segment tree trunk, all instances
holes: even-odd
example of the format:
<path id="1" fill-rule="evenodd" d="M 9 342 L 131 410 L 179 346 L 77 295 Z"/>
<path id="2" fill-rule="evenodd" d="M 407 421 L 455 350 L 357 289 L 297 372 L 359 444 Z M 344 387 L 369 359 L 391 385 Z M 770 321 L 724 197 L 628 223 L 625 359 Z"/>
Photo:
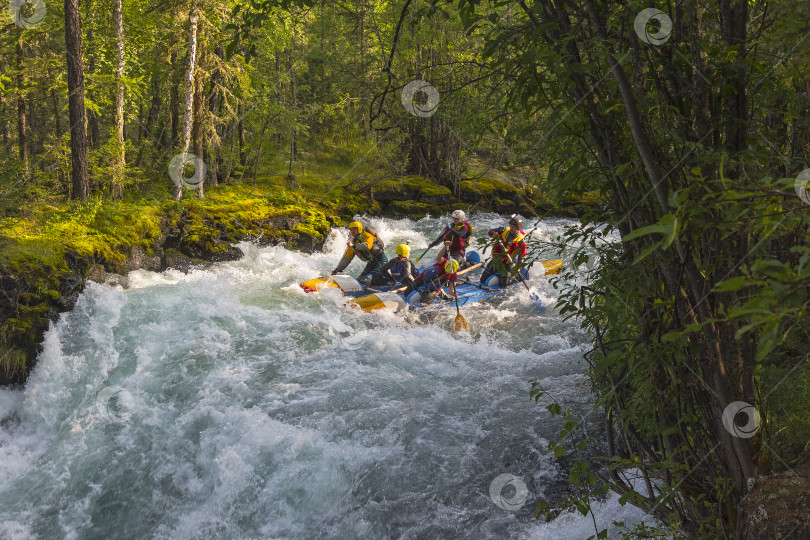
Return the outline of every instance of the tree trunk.
<path id="1" fill-rule="evenodd" d="M 2 132 L 3 142 L 3 146 L 6 151 L 8 151 L 11 137 L 11 127 L 6 115 L 7 115 L 7 106 L 6 101 L 4 96 L 0 95 L 0 104 L 2 107 L 2 116 L 4 119 Z"/>
<path id="2" fill-rule="evenodd" d="M 69 96 L 69 107 L 71 142 L 71 158 L 72 198 L 76 200 L 87 201 L 89 194 L 88 160 L 86 138 L 86 120 L 84 100 L 84 69 L 82 57 L 81 30 L 81 24 L 79 10 L 79 0 L 65 0 L 65 34 L 67 65 L 67 80 Z"/>
<path id="3" fill-rule="evenodd" d="M 176 148 L 179 143 L 179 83 L 176 74 L 180 71 L 177 66 L 177 52 L 173 49 L 170 59 L 173 69 L 173 75 L 170 80 L 171 89 L 170 92 L 170 119 L 171 125 L 170 142 L 171 148 Z"/>
<path id="4" fill-rule="evenodd" d="M 724 99 L 725 127 L 725 145 L 731 154 L 747 149 L 746 136 L 748 116 L 747 93 L 747 77 L 745 61 L 746 51 L 745 45 L 747 32 L 748 10 L 748 2 L 744 0 L 720 0 L 718 5 L 723 38 L 730 47 L 736 47 L 738 58 L 734 65 L 732 74 L 726 78 L 726 84 L 735 90 Z"/>
<path id="5" fill-rule="evenodd" d="M 217 43 L 214 50 L 215 60 L 218 64 L 213 73 L 211 79 L 211 86 L 210 109 L 213 124 L 215 140 L 211 145 L 210 174 L 213 186 L 217 186 L 220 180 L 221 160 L 219 149 L 221 145 L 221 123 L 219 122 L 220 104 L 220 87 L 222 75 L 219 63 L 223 61 L 224 52 L 221 44 Z"/>
<path id="6" fill-rule="evenodd" d="M 205 161 L 203 121 L 202 113 L 203 109 L 203 84 L 202 77 L 198 71 L 195 80 L 195 84 L 193 110 L 193 143 L 194 153 L 196 157 Z M 204 178 L 199 178 L 198 193 L 200 199 L 204 197 L 203 185 L 204 183 Z M 198 25 L 196 41 L 200 42 L 200 25 Z"/>
<path id="7" fill-rule="evenodd" d="M 238 130 L 239 154 L 239 162 L 242 167 L 244 167 L 246 162 L 246 150 L 244 126 L 243 120 L 244 110 L 243 100 L 240 98 L 237 109 L 238 121 L 237 132 Z"/>
<path id="8" fill-rule="evenodd" d="M 97 114 L 92 110 L 87 110 L 88 122 L 89 142 L 90 148 L 98 148 L 100 143 L 100 138 L 99 119 Z M 90 51 L 88 62 L 88 67 L 87 71 L 91 75 L 95 73 L 95 58 L 94 35 L 92 28 L 88 29 L 87 39 L 88 51 Z M 92 86 L 87 92 L 88 96 L 91 101 L 95 100 L 95 95 Z"/>
<path id="9" fill-rule="evenodd" d="M 197 43 L 197 27 L 198 17 L 196 6 L 193 6 L 189 16 L 189 38 L 187 58 L 188 60 L 184 88 L 185 92 L 184 97 L 182 144 L 182 152 L 188 152 L 191 144 L 194 98 L 194 76 L 196 67 Z"/>
<path id="10" fill-rule="evenodd" d="M 32 158 L 36 156 L 38 152 L 37 141 L 36 120 L 34 99 L 30 94 L 27 100 L 28 108 L 28 114 L 27 118 L 28 122 L 28 132 L 29 156 Z"/>
<path id="11" fill-rule="evenodd" d="M 150 107 L 140 139 L 145 136 L 149 143 L 150 138 L 154 146 L 159 148 L 163 146 L 162 134 L 155 139 L 152 135 L 152 127 L 157 121 L 160 109 L 161 100 L 160 99 L 160 84 L 159 71 L 156 69 L 152 79 L 151 92 L 151 100 Z M 144 144 L 142 140 L 139 140 L 139 149 L 137 157 L 135 161 L 135 166 L 140 167 Z"/>
<path id="12" fill-rule="evenodd" d="M 124 174 L 125 170 L 124 117 L 124 85 L 123 81 L 125 65 L 122 7 L 122 0 L 113 0 L 113 23 L 116 42 L 117 62 L 115 76 L 115 137 L 116 137 L 113 154 L 112 179 L 112 199 L 121 199 L 123 195 Z"/>
<path id="13" fill-rule="evenodd" d="M 288 72 L 290 77 L 290 96 L 291 110 L 295 112 L 296 106 L 295 75 L 293 68 L 293 53 L 295 49 L 295 43 L 294 38 L 295 34 L 294 29 L 291 38 L 291 45 L 289 51 L 289 65 L 290 67 Z M 287 178 L 291 180 L 294 186 L 295 181 L 292 171 L 292 162 L 297 160 L 297 145 L 295 124 L 295 120 L 293 118 L 293 124 L 290 128 L 290 146 Z"/>
<path id="14" fill-rule="evenodd" d="M 26 96 L 23 63 L 22 33 L 20 33 L 17 42 L 16 46 L 17 68 L 18 72 L 17 76 L 18 98 L 17 114 L 18 120 L 18 148 L 24 176 L 27 179 L 30 173 L 29 166 L 29 160 L 27 136 L 26 103 L 25 96 Z"/>
<path id="15" fill-rule="evenodd" d="M 196 67 L 197 45 L 197 32 L 198 16 L 196 4 L 193 4 L 189 16 L 189 39 L 187 56 L 188 60 L 184 86 L 185 94 L 183 121 L 182 148 L 181 153 L 187 153 L 191 146 L 194 100 L 195 89 L 194 86 L 194 76 Z M 176 187 L 175 199 L 179 201 L 182 196 L 182 184 Z"/>

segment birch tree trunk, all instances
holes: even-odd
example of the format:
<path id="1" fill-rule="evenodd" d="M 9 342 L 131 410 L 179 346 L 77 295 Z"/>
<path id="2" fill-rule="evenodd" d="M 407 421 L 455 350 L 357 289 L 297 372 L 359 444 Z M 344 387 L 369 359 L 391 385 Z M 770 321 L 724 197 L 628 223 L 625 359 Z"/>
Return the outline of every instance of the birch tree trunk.
<path id="1" fill-rule="evenodd" d="M 113 0 L 113 19 L 117 53 L 117 63 L 115 77 L 116 92 L 115 97 L 115 135 L 116 139 L 114 149 L 112 173 L 112 199 L 121 199 L 123 195 L 123 190 L 125 163 L 124 130 L 124 85 L 123 81 L 125 64 L 122 7 L 122 0 Z"/>
<path id="2" fill-rule="evenodd" d="M 194 97 L 195 92 L 194 83 L 194 75 L 196 66 L 197 42 L 197 28 L 198 18 L 197 7 L 196 3 L 192 5 L 189 17 L 189 29 L 188 60 L 185 78 L 184 113 L 183 111 L 182 153 L 187 153 L 191 145 Z M 176 187 L 175 199 L 179 201 L 182 196 L 182 184 Z"/>
<path id="3" fill-rule="evenodd" d="M 193 128 L 192 133 L 194 154 L 198 158 L 205 160 L 204 149 L 203 110 L 203 83 L 201 74 L 198 69 L 195 79 L 195 85 L 193 109 Z M 198 196 L 204 199 L 204 192 L 203 190 L 204 178 L 198 177 L 199 182 L 198 187 Z M 196 41 L 200 42 L 200 27 L 198 24 L 197 31 L 197 37 Z M 196 170 L 194 175 L 198 174 Z"/>

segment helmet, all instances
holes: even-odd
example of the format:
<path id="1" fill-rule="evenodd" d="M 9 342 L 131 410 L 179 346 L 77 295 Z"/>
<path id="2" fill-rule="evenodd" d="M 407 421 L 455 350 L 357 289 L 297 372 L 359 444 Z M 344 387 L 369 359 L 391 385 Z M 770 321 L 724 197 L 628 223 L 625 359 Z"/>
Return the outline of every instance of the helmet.
<path id="1" fill-rule="evenodd" d="M 444 271 L 449 274 L 455 273 L 458 269 L 459 267 L 459 263 L 458 261 L 454 259 L 450 259 L 445 263 L 444 267 Z"/>
<path id="2" fill-rule="evenodd" d="M 451 215 L 452 218 L 457 218 L 463 222 L 466 216 L 464 211 L 459 209 L 452 212 Z"/>
<path id="3" fill-rule="evenodd" d="M 396 251 L 397 255 L 404 257 L 408 257 L 410 252 L 410 247 L 405 244 L 401 244 L 396 247 Z"/>
<path id="4" fill-rule="evenodd" d="M 514 214 L 510 217 L 510 222 L 509 220 L 510 225 L 515 225 L 518 229 L 522 228 L 523 224 L 522 220 L 519 218 Z"/>
<path id="5" fill-rule="evenodd" d="M 362 233 L 363 231 L 363 224 L 358 221 L 354 221 L 350 223 L 348 227 L 351 229 L 352 228 L 357 228 L 358 232 Z"/>

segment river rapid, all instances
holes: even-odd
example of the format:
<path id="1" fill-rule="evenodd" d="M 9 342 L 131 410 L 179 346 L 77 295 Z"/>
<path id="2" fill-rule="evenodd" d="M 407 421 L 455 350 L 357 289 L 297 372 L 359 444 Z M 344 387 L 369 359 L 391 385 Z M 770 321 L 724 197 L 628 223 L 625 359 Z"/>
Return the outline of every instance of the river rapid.
<path id="1" fill-rule="evenodd" d="M 331 272 L 345 247 L 346 229 L 333 231 L 323 251 L 312 255 L 243 243 L 244 259 L 189 273 L 132 271 L 125 287 L 90 283 L 72 312 L 63 314 L 47 333 L 37 366 L 23 389 L 0 389 L 0 538 L 136 539 L 399 538 L 491 538 L 580 539 L 595 534 L 591 517 L 567 513 L 546 524 L 533 518 L 538 500 L 559 501 L 568 494 L 566 466 L 546 449 L 563 425 L 543 407 L 552 399 L 573 410 L 589 429 L 599 430 L 599 413 L 593 411 L 582 356 L 588 341 L 575 320 L 565 321 L 555 308 L 556 292 L 545 277 L 531 280 L 546 309 L 539 312 L 524 287 L 514 287 L 494 301 L 462 308 L 472 333 L 453 333 L 454 310 L 423 314 L 361 313 L 347 308 L 337 290 L 307 295 L 297 283 Z M 447 218 L 418 220 L 371 219 L 392 257 L 397 243 L 411 239 L 414 259 L 440 231 Z M 639 522 L 644 514 L 611 496 L 595 505 L 597 524 L 619 537 L 611 521 Z M 538 223 L 535 237 L 549 239 L 571 221 L 548 220 Z M 479 237 L 505 219 L 482 213 L 471 220 Z M 531 379 L 540 382 L 549 394 L 535 404 L 529 395 Z M 357 276 L 362 265 L 355 260 L 346 272 Z"/>

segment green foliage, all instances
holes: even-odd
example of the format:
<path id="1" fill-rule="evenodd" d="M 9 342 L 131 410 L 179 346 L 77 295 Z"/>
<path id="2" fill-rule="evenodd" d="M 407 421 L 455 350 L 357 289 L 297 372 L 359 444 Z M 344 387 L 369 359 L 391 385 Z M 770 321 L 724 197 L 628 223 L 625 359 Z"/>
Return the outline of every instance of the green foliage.
<path id="1" fill-rule="evenodd" d="M 377 1 L 334 5 L 302 0 L 262 0 L 251 3 L 201 3 L 196 78 L 203 96 L 195 114 L 204 160 L 221 185 L 205 184 L 207 199 L 171 202 L 167 164 L 177 152 L 188 50 L 188 7 L 160 8 L 137 1 L 125 5 L 127 183 L 123 200 L 109 202 L 112 159 L 118 149 L 111 134 L 116 50 L 106 6 L 90 0 L 83 11 L 89 134 L 97 124 L 100 141 L 90 143 L 90 166 L 94 195 L 88 204 L 66 204 L 72 186 L 62 25 L 0 36 L 7 64 L 0 78 L 0 115 L 12 134 L 0 158 L 0 266 L 27 280 L 20 311 L 5 323 L 9 338 L 31 332 L 59 295 L 57 276 L 68 271 L 62 252 L 66 248 L 121 264 L 134 246 L 149 251 L 161 235 L 161 225 L 183 226 L 186 239 L 211 251 L 226 250 L 222 239 L 269 237 L 295 245 L 321 241 L 331 224 L 358 213 L 394 211 L 409 215 L 444 211 L 439 200 L 452 192 L 467 205 L 501 209 L 528 196 L 552 208 L 585 207 L 582 223 L 550 242 L 530 237 L 530 254 L 513 271 L 553 255 L 556 247 L 569 265 L 586 267 L 579 280 L 559 279 L 558 312 L 577 319 L 594 341 L 587 358 L 596 405 L 608 412 L 618 442 L 599 467 L 574 457 L 584 442 L 561 402 L 543 404 L 564 423 L 561 439 L 549 446 L 554 455 L 575 460 L 569 479 L 581 489 L 566 508 L 588 513 L 588 500 L 610 485 L 627 501 L 652 512 L 672 535 L 723 537 L 736 529 L 735 507 L 751 474 L 798 461 L 807 432 L 806 365 L 810 239 L 807 207 L 794 194 L 795 175 L 808 165 L 810 62 L 795 51 L 806 30 L 795 22 L 808 19 L 808 2 L 679 3 L 670 41 L 655 47 L 637 38 L 632 23 L 644 2 L 573 3 L 555 0 L 532 4 L 467 0 L 401 5 Z M 728 400 L 750 400 L 762 412 L 762 431 L 743 444 L 731 445 L 719 417 Z M 428 80 L 441 93 L 440 107 L 431 118 L 417 118 L 403 109 L 399 94 L 408 80 Z M 23 165 L 13 133 L 19 97 L 27 104 L 29 163 Z M 652 488 L 629 488 L 614 476 L 635 469 Z M 386 208 L 381 194 L 388 192 L 396 199 Z"/>
<path id="2" fill-rule="evenodd" d="M 794 397 L 776 409 L 764 395 L 763 373 L 779 373 L 781 351 L 797 339 L 807 348 L 807 243 L 810 239 L 810 219 L 792 189 L 795 177 L 778 183 L 773 177 L 796 175 L 808 162 L 806 100 L 792 75 L 762 69 L 768 55 L 793 56 L 771 35 L 765 37 L 758 25 L 773 26 L 788 36 L 785 2 L 766 12 L 760 3 L 732 8 L 750 28 L 706 26 L 723 9 L 716 1 L 701 7 L 702 27 L 694 24 L 695 8 L 679 7 L 678 33 L 664 46 L 649 46 L 636 38 L 631 22 L 642 6 L 597 2 L 589 12 L 584 6 L 552 1 L 542 9 L 526 5 L 504 17 L 500 5 L 486 6 L 474 0 L 454 2 L 468 31 L 484 35 L 484 54 L 493 73 L 509 73 L 503 103 L 506 110 L 523 112 L 522 133 L 531 143 L 513 147 L 514 155 L 543 162 L 542 189 L 559 197 L 593 190 L 605 201 L 557 240 L 568 263 L 588 266 L 577 281 L 568 276 L 553 281 L 560 291 L 556 308 L 567 317 L 576 317 L 593 338 L 594 349 L 586 355 L 597 407 L 603 408 L 616 429 L 607 462 L 613 473 L 638 469 L 646 486 L 629 486 L 612 474 L 603 478 L 627 500 L 645 509 L 680 536 L 727 537 L 737 528 L 736 502 L 746 493 L 746 477 L 782 458 L 765 444 L 761 434 L 734 446 L 719 417 L 727 404 L 735 400 L 751 402 L 761 411 L 766 434 L 775 409 L 783 420 L 806 411 L 804 400 Z M 747 100 L 740 88 L 756 79 L 757 99 Z M 549 244 L 532 241 L 532 259 L 539 259 Z M 747 31 L 746 56 L 731 33 Z M 583 468 L 573 465 L 571 480 L 583 482 Z M 585 508 L 578 496 L 569 501 L 571 508 Z M 790 61 L 807 79 L 807 65 Z M 556 443 L 549 447 L 557 456 L 567 452 Z M 553 403 L 548 409 L 556 414 L 565 409 Z M 784 441 L 792 458 L 798 449 Z M 752 109 L 739 109 L 739 99 Z"/>
<path id="3" fill-rule="evenodd" d="M 12 380 L 26 372 L 26 356 L 25 352 L 14 347 L 10 335 L 12 331 L 13 322 L 4 324 L 0 328 L 0 371 L 7 380 Z"/>

